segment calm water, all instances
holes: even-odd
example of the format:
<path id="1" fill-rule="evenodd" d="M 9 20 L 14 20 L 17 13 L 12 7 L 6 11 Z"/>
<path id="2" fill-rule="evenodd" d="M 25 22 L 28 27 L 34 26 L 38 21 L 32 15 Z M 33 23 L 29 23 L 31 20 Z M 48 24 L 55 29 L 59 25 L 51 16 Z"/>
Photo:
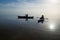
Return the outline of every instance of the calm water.
<path id="1" fill-rule="evenodd" d="M 0 39 L 2 40 L 6 40 L 4 39 L 9 40 L 60 40 L 60 23 L 59 19 L 54 18 L 56 19 L 48 19 L 48 21 L 46 21 L 42 24 L 43 23 L 39 23 L 36 21 L 40 18 L 35 18 L 32 20 L 33 19 L 26 21 L 23 19 L 19 19 L 16 17 L 20 14 L 7 14 L 1 13 L 0 16 Z M 51 18 L 52 18 L 52 17 L 51 16 Z"/>

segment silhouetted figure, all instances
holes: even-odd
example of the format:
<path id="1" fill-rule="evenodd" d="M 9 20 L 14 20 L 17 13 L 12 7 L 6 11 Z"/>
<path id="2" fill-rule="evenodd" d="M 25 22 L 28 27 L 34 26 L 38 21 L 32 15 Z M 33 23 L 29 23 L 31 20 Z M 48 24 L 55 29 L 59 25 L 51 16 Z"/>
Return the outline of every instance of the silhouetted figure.
<path id="1" fill-rule="evenodd" d="M 40 22 L 43 23 L 44 21 L 44 15 L 42 15 L 38 21 L 39 24 Z"/>
<path id="2" fill-rule="evenodd" d="M 28 14 L 26 14 L 26 21 L 28 21 Z"/>
<path id="3" fill-rule="evenodd" d="M 27 22 L 28 20 L 29 19 L 33 19 L 35 17 L 31 16 L 27 16 L 29 15 L 27 14 L 24 16 L 18 16 L 18 19 L 26 19 Z"/>

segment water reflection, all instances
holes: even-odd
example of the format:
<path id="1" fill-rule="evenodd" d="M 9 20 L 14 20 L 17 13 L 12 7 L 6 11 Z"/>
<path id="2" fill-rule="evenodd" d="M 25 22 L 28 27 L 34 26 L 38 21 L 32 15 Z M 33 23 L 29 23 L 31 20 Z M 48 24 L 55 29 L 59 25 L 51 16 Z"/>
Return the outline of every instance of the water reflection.
<path id="1" fill-rule="evenodd" d="M 50 31 L 56 31 L 56 25 L 52 23 L 50 25 L 49 23 L 49 27 L 48 25 Z"/>
<path id="2" fill-rule="evenodd" d="M 52 30 L 56 29 L 54 28 L 56 27 L 52 24 L 50 24 L 49 28 Z"/>
<path id="3" fill-rule="evenodd" d="M 52 20 L 52 19 L 48 22 L 47 27 L 48 25 L 47 29 L 51 32 L 57 32 L 58 28 L 57 21 L 56 19 Z"/>
<path id="4" fill-rule="evenodd" d="M 29 38 L 29 39 L 33 39 L 34 40 L 36 39 L 36 40 L 40 40 L 41 39 L 41 40 L 45 40 L 46 39 L 46 40 L 49 40 L 49 38 L 51 39 L 54 39 L 54 38 L 60 38 L 57 36 L 56 35 L 60 35 L 60 34 L 59 34 L 60 32 L 59 31 L 60 29 L 57 30 L 57 28 L 58 27 L 56 22 L 57 20 L 55 21 L 51 19 L 51 20 L 48 20 L 48 22 L 44 22 L 43 24 L 42 23 L 38 23 L 38 19 L 34 19 L 34 20 L 28 20 L 28 21 L 26 21 L 22 19 L 22 20 L 18 20 L 18 18 L 16 18 L 16 15 L 15 16 L 8 16 L 8 18 L 4 16 L 0 21 L 0 23 L 1 25 L 0 25 L 0 29 L 2 29 L 0 30 L 1 32 L 0 33 L 3 35 L 4 38 L 5 38 L 5 36 L 6 36 L 7 39 L 9 35 L 9 39 L 21 39 L 22 38 L 24 40 L 24 39 L 28 39 Z M 13 19 L 15 19 L 13 20 Z M 4 21 L 4 20 L 6 20 Z M 14 34 L 16 34 L 14 35 Z M 55 34 L 57 34 L 55 35 Z M 23 36 L 21 37 L 21 36 Z M 50 36 L 48 37 L 48 36 Z M 9 19 L 8 18 L 9 18 Z M 2 31 L 1 31 L 2 30 Z M 11 32 L 12 31 L 12 32 Z M 2 33 L 3 33 L 3 34 Z M 5 36 L 4 35 L 5 35 Z M 7 35 L 7 36 L 6 35 Z M 11 37 L 11 38 L 10 37 Z"/>

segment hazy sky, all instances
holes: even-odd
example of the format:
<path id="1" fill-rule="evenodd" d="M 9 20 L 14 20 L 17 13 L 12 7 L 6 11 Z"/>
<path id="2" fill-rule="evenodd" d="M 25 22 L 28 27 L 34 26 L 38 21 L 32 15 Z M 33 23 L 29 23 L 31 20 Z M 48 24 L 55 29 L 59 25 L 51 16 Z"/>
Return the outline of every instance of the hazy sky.
<path id="1" fill-rule="evenodd" d="M 9 12 L 14 13 L 30 13 L 39 15 L 40 13 L 45 14 L 49 16 L 49 15 L 53 16 L 52 15 L 58 15 L 60 13 L 59 9 L 60 11 L 60 0 L 0 0 L 0 12 L 6 13 L 4 12 L 11 13 Z M 56 16 L 54 16 L 54 17 L 55 17 Z"/>

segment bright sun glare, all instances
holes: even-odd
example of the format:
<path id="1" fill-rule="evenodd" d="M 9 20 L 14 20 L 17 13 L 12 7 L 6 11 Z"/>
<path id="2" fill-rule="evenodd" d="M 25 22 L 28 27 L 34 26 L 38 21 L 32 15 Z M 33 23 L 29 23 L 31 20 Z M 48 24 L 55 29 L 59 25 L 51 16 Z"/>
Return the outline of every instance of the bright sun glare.
<path id="1" fill-rule="evenodd" d="M 50 26 L 50 29 L 54 29 L 54 25 L 52 23 Z"/>
<path id="2" fill-rule="evenodd" d="M 57 3 L 59 1 L 57 0 L 47 0 L 52 3 Z"/>
<path id="3" fill-rule="evenodd" d="M 50 24 L 49 27 L 50 32 L 51 31 L 55 31 L 55 27 L 56 28 L 54 24 Z"/>

